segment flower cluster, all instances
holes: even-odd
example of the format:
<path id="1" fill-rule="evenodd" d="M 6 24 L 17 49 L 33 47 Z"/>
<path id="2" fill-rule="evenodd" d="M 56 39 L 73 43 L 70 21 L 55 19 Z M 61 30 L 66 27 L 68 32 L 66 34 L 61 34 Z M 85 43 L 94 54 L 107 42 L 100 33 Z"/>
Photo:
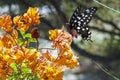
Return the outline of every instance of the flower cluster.
<path id="1" fill-rule="evenodd" d="M 17 29 L 23 31 L 27 31 L 28 30 L 30 26 L 39 24 L 40 22 L 39 18 L 41 18 L 41 17 L 40 15 L 39 17 L 38 8 L 32 8 L 30 7 L 27 12 L 28 13 L 26 13 L 22 16 L 18 16 L 14 17 L 13 21 L 15 25 L 16 27 L 17 25 Z"/>
<path id="2" fill-rule="evenodd" d="M 62 29 L 58 30 L 59 29 L 51 30 L 49 32 L 50 36 L 49 39 L 53 42 L 52 49 L 58 50 L 56 54 L 57 54 L 57 57 L 53 56 L 49 50 L 48 48 L 46 51 L 47 52 L 41 53 L 39 50 L 37 45 L 37 48 L 29 48 L 29 41 L 25 41 L 22 37 L 23 41 L 18 35 L 18 31 L 22 33 L 28 31 L 30 27 L 35 26 L 41 23 L 39 19 L 43 17 L 39 15 L 38 8 L 35 7 L 35 8 L 30 7 L 27 12 L 20 16 L 17 16 L 13 18 L 13 22 L 10 15 L 5 14 L 1 16 L 0 17 L 0 29 L 4 31 L 4 35 L 0 35 L 0 79 L 4 80 L 14 75 L 12 74 L 22 75 L 23 73 L 27 75 L 32 74 L 32 76 L 39 75 L 40 78 L 44 80 L 62 80 L 62 78 L 64 71 L 64 66 L 71 68 L 73 68 L 78 65 L 78 62 L 75 55 L 73 53 L 70 46 L 72 42 L 72 38 L 70 34 L 69 33 L 65 31 L 64 26 Z M 36 39 L 37 43 L 38 42 L 37 38 L 39 38 L 39 32 L 36 28 L 31 31 L 31 37 Z M 24 73 L 23 68 L 24 68 L 27 67 L 28 72 L 26 73 Z M 24 78 L 18 77 L 15 79 L 22 79 Z M 22 36 L 26 36 L 24 33 Z M 28 33 L 27 36 L 28 38 Z M 38 43 L 37 44 L 38 46 Z M 16 65 L 13 65 L 14 64 Z"/>
<path id="3" fill-rule="evenodd" d="M 14 17 L 13 21 L 12 22 L 11 16 L 10 16 L 6 14 L 2 15 L 1 17 L 0 15 L 0 29 L 4 31 L 5 32 L 4 34 L 0 36 L 0 79 L 4 80 L 5 79 L 12 75 L 12 74 L 14 71 L 14 70 L 11 65 L 12 63 L 16 63 L 16 65 L 24 64 L 22 63 L 25 62 L 30 62 L 35 60 L 36 59 L 37 59 L 39 52 L 35 49 L 31 49 L 27 48 L 22 45 L 22 46 L 19 45 L 18 40 L 19 39 L 18 35 L 18 31 L 24 31 L 24 32 L 28 30 L 31 25 L 38 25 L 40 23 L 39 18 L 42 16 L 39 16 L 38 9 L 36 8 L 32 8 L 30 7 L 27 12 L 28 13 L 26 13 L 22 16 L 18 16 Z"/>
<path id="4" fill-rule="evenodd" d="M 63 65 L 64 65 L 70 68 L 73 68 L 78 65 L 78 62 L 75 56 L 72 51 L 70 46 L 72 42 L 72 37 L 69 33 L 65 31 L 64 27 L 63 26 L 61 30 L 54 29 L 56 30 L 51 30 L 49 31 L 50 37 L 49 37 L 53 44 L 52 47 L 59 50 L 58 55 L 58 57 L 55 61 L 58 63 L 56 64 Z"/>

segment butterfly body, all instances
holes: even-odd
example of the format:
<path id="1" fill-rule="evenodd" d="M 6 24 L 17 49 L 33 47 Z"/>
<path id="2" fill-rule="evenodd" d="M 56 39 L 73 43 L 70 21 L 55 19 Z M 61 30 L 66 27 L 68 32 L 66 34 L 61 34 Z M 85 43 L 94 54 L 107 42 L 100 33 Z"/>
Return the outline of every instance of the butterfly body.
<path id="1" fill-rule="evenodd" d="M 81 7 L 79 5 L 74 12 L 70 19 L 70 21 L 68 25 L 70 30 L 70 32 L 73 36 L 77 37 L 77 34 L 80 34 L 83 39 L 88 40 L 91 38 L 91 32 L 90 32 L 88 27 L 85 26 L 91 21 L 91 20 L 93 16 L 97 9 L 97 7 L 91 7 L 87 9 L 83 12 L 80 12 Z"/>

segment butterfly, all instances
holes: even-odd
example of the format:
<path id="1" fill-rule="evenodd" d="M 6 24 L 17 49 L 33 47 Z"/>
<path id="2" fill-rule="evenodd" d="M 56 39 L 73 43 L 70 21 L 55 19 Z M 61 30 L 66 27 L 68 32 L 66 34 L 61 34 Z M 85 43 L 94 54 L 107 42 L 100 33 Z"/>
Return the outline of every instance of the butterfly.
<path id="1" fill-rule="evenodd" d="M 67 23 L 67 25 L 69 28 L 70 32 L 73 36 L 77 38 L 78 35 L 77 34 L 81 35 L 82 39 L 87 40 L 91 40 L 91 32 L 90 32 L 88 27 L 85 26 L 91 21 L 91 20 L 97 9 L 97 7 L 91 7 L 86 9 L 85 11 L 81 12 L 81 6 L 78 6 L 73 13 L 70 19 L 69 23 Z"/>

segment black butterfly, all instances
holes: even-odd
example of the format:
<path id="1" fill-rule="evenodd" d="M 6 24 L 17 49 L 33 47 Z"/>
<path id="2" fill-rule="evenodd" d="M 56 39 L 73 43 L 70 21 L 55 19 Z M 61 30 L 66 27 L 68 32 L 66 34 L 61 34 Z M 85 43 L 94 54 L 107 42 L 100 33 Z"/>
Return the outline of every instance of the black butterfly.
<path id="1" fill-rule="evenodd" d="M 90 32 L 88 27 L 85 26 L 90 22 L 92 18 L 94 13 L 96 12 L 97 8 L 98 7 L 91 7 L 87 9 L 83 12 L 80 12 L 81 8 L 81 6 L 78 6 L 71 17 L 70 20 L 69 24 L 66 25 L 69 26 L 70 32 L 74 37 L 77 37 L 77 34 L 80 34 L 82 38 L 82 39 L 86 40 L 90 40 L 91 36 L 91 32 Z"/>

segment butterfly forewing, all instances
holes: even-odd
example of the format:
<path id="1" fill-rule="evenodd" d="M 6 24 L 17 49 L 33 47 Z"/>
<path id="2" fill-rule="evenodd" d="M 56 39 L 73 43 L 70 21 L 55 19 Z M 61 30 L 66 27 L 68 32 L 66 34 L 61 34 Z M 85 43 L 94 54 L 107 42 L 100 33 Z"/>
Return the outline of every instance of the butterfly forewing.
<path id="1" fill-rule="evenodd" d="M 77 18 L 80 13 L 80 6 L 78 6 L 72 15 L 70 19 L 70 29 L 74 28 L 76 25 L 78 20 L 77 19 Z"/>

